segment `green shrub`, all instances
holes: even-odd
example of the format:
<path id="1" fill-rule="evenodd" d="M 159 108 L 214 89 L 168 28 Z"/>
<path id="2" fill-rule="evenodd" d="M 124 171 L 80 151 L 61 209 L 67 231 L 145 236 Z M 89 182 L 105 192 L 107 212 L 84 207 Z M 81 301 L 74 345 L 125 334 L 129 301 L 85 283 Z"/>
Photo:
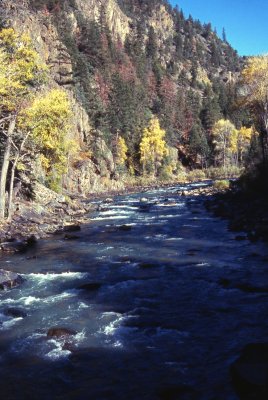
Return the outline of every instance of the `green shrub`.
<path id="1" fill-rule="evenodd" d="M 212 167 L 205 170 L 206 175 L 208 179 L 217 179 L 232 178 L 236 178 L 240 176 L 242 172 L 242 170 L 240 167 L 234 166 L 229 166 L 225 168 L 221 167 Z"/>
<path id="2" fill-rule="evenodd" d="M 187 180 L 192 182 L 195 181 L 203 180 L 207 178 L 206 174 L 204 170 L 197 169 L 195 170 L 189 171 L 187 174 Z"/>
<path id="3" fill-rule="evenodd" d="M 213 187 L 218 190 L 225 190 L 229 189 L 230 185 L 230 181 L 228 180 L 218 180 L 214 182 Z"/>

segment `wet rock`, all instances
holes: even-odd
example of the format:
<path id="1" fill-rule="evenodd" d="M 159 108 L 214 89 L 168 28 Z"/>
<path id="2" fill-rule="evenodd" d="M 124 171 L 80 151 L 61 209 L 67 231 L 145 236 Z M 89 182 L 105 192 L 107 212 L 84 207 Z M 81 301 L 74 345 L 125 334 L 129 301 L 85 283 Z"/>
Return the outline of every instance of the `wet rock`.
<path id="1" fill-rule="evenodd" d="M 103 207 L 102 205 L 98 205 L 97 207 L 97 211 L 101 212 L 105 212 L 109 210 L 109 208 L 107 207 Z"/>
<path id="2" fill-rule="evenodd" d="M 47 333 L 47 338 L 67 338 L 71 336 L 75 336 L 77 333 L 76 331 L 71 329 L 58 327 L 53 327 L 49 329 Z"/>
<path id="3" fill-rule="evenodd" d="M 249 400 L 253 399 L 260 400 L 266 400 L 268 397 L 268 343 L 254 343 L 252 344 L 248 344 L 242 351 L 240 357 L 230 366 L 230 372 L 233 386 L 240 399 L 245 400 Z"/>
<path id="4" fill-rule="evenodd" d="M 9 317 L 16 318 L 23 318 L 27 317 L 27 313 L 21 309 L 19 308 L 15 308 L 11 307 L 13 308 L 8 308 L 4 310 L 3 314 Z"/>
<path id="5" fill-rule="evenodd" d="M 114 202 L 113 198 L 106 198 L 103 202 L 103 203 L 110 204 Z"/>
<path id="6" fill-rule="evenodd" d="M 22 241 L 12 241 L 10 242 L 5 242 L 1 243 L 0 248 L 3 252 L 14 253 L 18 252 L 22 252 L 26 250 L 27 248 L 27 243 L 26 243 Z"/>
<path id="7" fill-rule="evenodd" d="M 56 232 L 54 233 L 58 234 L 66 232 L 74 232 L 79 231 L 81 230 L 81 226 L 76 224 L 72 224 L 74 225 L 67 225 L 63 227 L 60 229 L 56 230 Z"/>
<path id="8" fill-rule="evenodd" d="M 101 283 L 96 283 L 93 282 L 89 283 L 83 284 L 78 287 L 78 289 L 80 289 L 88 291 L 96 291 L 100 289 L 102 285 Z"/>
<path id="9" fill-rule="evenodd" d="M 39 238 L 35 235 L 32 235 L 28 238 L 27 238 L 26 242 L 28 246 L 29 247 L 34 246 L 37 242 Z"/>
<path id="10" fill-rule="evenodd" d="M 130 256 L 126 255 L 127 256 L 123 256 L 119 258 L 120 263 L 121 262 L 128 263 L 134 263 L 135 261 L 135 259 L 132 259 Z"/>
<path id="11" fill-rule="evenodd" d="M 9 289 L 17 286 L 23 282 L 24 280 L 20 275 L 14 272 L 8 271 L 1 269 L 0 270 L 0 289 L 5 290 L 5 289 Z"/>

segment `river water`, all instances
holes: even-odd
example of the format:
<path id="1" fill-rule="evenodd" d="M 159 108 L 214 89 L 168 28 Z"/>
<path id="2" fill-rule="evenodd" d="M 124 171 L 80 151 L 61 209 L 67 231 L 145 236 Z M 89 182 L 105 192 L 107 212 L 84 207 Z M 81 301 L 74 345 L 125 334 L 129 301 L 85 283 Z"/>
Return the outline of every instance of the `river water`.
<path id="1" fill-rule="evenodd" d="M 177 193 L 179 186 L 144 193 L 120 196 L 111 204 L 102 205 L 102 210 L 90 215 L 88 221 L 77 234 L 76 240 L 66 240 L 60 235 L 40 242 L 26 253 L 0 259 L 1 267 L 22 273 L 26 280 L 20 287 L 0 293 L 0 370 L 1 398 L 5 399 L 124 400 L 184 400 L 237 399 L 230 381 L 229 368 L 245 344 L 265 341 L 267 337 L 267 293 L 245 291 L 240 288 L 244 285 L 262 286 L 267 280 L 268 248 L 263 244 L 235 240 L 236 234 L 228 231 L 227 222 L 213 217 L 205 209 L 200 197 L 181 196 Z M 67 338 L 46 337 L 50 327 L 59 327 L 75 330 L 76 334 Z M 143 206 L 140 202 L 140 196 L 147 196 L 150 205 Z"/>

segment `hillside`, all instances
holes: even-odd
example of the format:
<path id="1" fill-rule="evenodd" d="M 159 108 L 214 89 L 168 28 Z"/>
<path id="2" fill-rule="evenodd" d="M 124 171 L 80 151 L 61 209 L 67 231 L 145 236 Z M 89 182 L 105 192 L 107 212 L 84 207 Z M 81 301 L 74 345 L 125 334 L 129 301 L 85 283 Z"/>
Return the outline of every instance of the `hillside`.
<path id="1" fill-rule="evenodd" d="M 49 87 L 60 87 L 67 91 L 72 105 L 72 121 L 69 135 L 74 139 L 79 149 L 69 162 L 68 171 L 60 180 L 62 186 L 70 192 L 85 194 L 110 187 L 121 188 L 120 175 L 127 173 L 138 175 L 143 171 L 140 159 L 140 145 L 144 129 L 149 125 L 152 115 L 158 117 L 161 127 L 166 132 L 165 139 L 169 150 L 166 154 L 164 163 L 159 163 L 158 173 L 164 176 L 167 172 L 175 175 L 182 165 L 190 167 L 200 167 L 214 165 L 216 161 L 211 133 L 212 125 L 221 118 L 228 118 L 240 127 L 244 118 L 235 109 L 235 86 L 243 61 L 226 41 L 219 38 L 208 23 L 204 25 L 190 17 L 186 19 L 179 8 L 173 9 L 165 0 L 61 0 L 28 0 L 18 1 L 2 0 L 2 27 L 12 26 L 17 32 L 28 32 L 35 48 L 49 67 Z M 43 182 L 47 181 L 43 171 L 33 162 L 31 167 L 34 177 Z M 120 157 L 122 142 L 125 153 Z"/>

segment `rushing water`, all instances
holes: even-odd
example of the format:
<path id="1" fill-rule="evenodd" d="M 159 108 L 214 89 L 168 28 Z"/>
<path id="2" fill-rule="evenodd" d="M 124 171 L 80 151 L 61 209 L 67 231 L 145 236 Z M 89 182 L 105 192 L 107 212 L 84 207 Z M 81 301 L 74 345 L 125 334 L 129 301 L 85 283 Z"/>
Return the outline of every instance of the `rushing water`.
<path id="1" fill-rule="evenodd" d="M 90 215 L 88 223 L 84 225 L 76 240 L 65 240 L 61 235 L 40 242 L 25 254 L 0 258 L 1 268 L 13 270 L 24 275 L 26 281 L 18 288 L 0 293 L 0 370 L 1 398 L 8 399 L 121 400 L 194 399 L 203 400 L 237 399 L 230 382 L 229 367 L 245 344 L 264 341 L 267 336 L 267 293 L 247 293 L 239 288 L 241 284 L 258 286 L 267 281 L 267 249 L 264 245 L 235 240 L 235 234 L 228 231 L 226 222 L 215 218 L 206 212 L 200 198 L 177 195 L 178 186 L 168 189 L 118 197 L 113 204 L 102 205 L 103 210 Z M 48 329 L 55 326 L 73 329 L 78 333 L 70 338 L 47 338 Z M 150 207 L 140 207 L 140 196 L 149 197 Z M 89 282 L 97 285 L 80 288 Z"/>

